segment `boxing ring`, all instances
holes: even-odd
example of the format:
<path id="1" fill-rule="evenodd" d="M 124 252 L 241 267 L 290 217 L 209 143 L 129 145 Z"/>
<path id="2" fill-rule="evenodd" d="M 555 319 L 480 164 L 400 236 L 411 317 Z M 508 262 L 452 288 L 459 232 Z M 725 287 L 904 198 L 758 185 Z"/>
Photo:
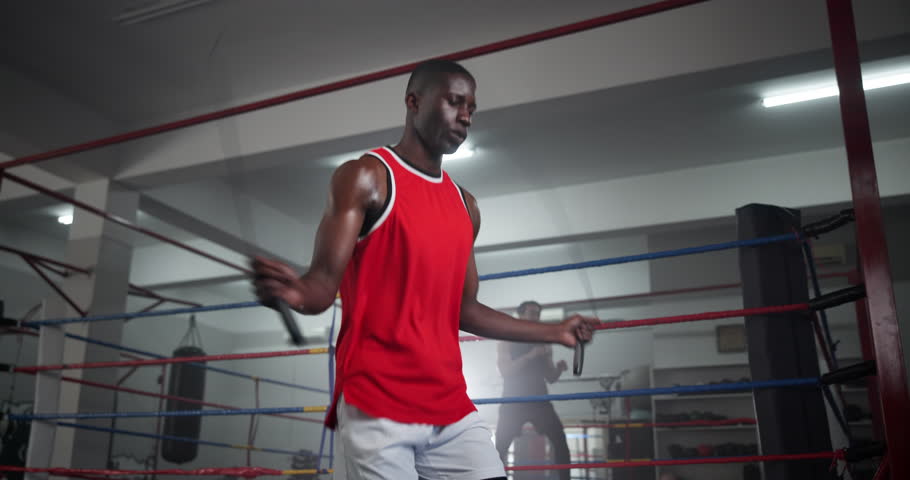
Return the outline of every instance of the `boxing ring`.
<path id="1" fill-rule="evenodd" d="M 521 465 L 506 468 L 513 471 L 612 468 L 698 464 L 830 460 L 834 466 L 872 457 L 882 457 L 876 478 L 910 478 L 910 459 L 895 453 L 910 450 L 910 420 L 906 411 L 909 399 L 881 210 L 868 117 L 862 86 L 857 39 L 850 0 L 827 0 L 828 12 L 853 200 L 853 209 L 798 232 L 645 254 L 481 275 L 480 281 L 494 280 L 736 249 L 750 249 L 778 243 L 798 242 L 805 250 L 814 296 L 809 302 L 601 323 L 599 330 L 606 330 L 792 312 L 802 313 L 812 324 L 830 372 L 819 377 L 600 392 L 587 392 L 540 396 L 472 399 L 476 405 L 677 394 L 789 388 L 820 389 L 849 438 L 849 427 L 834 400 L 836 386 L 856 379 L 875 376 L 870 389 L 874 417 L 881 428 L 879 445 L 785 455 L 751 455 L 574 463 L 566 465 Z M 314 423 L 322 420 L 302 414 L 325 413 L 326 405 L 261 408 L 258 404 L 258 389 L 261 382 L 324 394 L 331 393 L 332 346 L 269 352 L 167 358 L 157 354 L 68 333 L 64 337 L 119 351 L 127 359 L 122 361 L 0 366 L 11 374 L 39 375 L 53 372 L 61 381 L 159 399 L 195 403 L 201 408 L 190 410 L 91 413 L 42 411 L 8 416 L 11 421 L 44 423 L 56 427 L 92 430 L 235 449 L 290 455 L 297 453 L 286 449 L 256 447 L 252 441 L 244 445 L 171 436 L 156 435 L 78 423 L 78 419 L 155 418 L 190 416 L 273 416 L 289 420 Z M 13 182 L 84 210 L 130 230 L 147 235 L 246 275 L 249 269 L 162 235 L 11 173 L 9 169 L 126 142 L 406 74 L 419 62 L 412 63 L 222 110 L 15 159 L 0 163 L 0 182 Z M 155 367 L 186 364 L 252 381 L 257 389 L 257 406 L 251 408 L 208 402 L 80 379 L 62 374 L 64 370 Z M 2 252 L 19 256 L 67 302 L 79 316 L 28 321 L 4 326 L 6 333 L 29 335 L 54 330 L 66 325 L 261 307 L 256 301 L 205 306 L 161 295 L 132 284 L 128 292 L 156 302 L 141 311 L 120 314 L 90 315 L 57 285 L 51 276 L 92 275 L 90 270 L 17 249 L 0 245 Z M 53 468 L 49 465 L 0 466 L 0 472 L 46 473 L 51 475 L 93 479 L 133 475 L 224 475 L 248 477 L 331 473 L 332 445 L 324 428 L 317 469 L 281 470 L 249 466 L 228 468 L 131 470 Z M 852 287 L 821 295 L 811 255 L 810 239 L 855 221 L 859 251 L 859 270 L 848 274 Z M 258 377 L 208 365 L 212 362 L 328 354 L 330 385 L 325 389 Z M 462 60 L 692 5 L 708 0 L 669 0 L 446 55 L 439 58 Z M 840 368 L 824 315 L 824 310 L 855 301 L 865 362 Z M 155 310 L 165 303 L 180 304 L 179 308 Z M 463 342 L 485 341 L 477 337 L 462 337 Z"/>

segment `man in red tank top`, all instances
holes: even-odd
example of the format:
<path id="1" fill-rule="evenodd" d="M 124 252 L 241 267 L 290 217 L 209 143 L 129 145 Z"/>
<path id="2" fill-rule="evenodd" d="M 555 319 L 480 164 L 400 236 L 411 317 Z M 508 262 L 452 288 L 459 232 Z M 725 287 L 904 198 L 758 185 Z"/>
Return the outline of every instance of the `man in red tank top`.
<path id="1" fill-rule="evenodd" d="M 434 60 L 417 65 L 409 80 L 405 97 L 405 129 L 398 145 L 374 150 L 339 167 L 332 177 L 326 210 L 318 229 L 310 268 L 302 277 L 282 262 L 257 257 L 254 261 L 256 295 L 267 306 L 281 298 L 301 314 L 318 314 L 331 306 L 339 289 L 342 299 L 342 322 L 337 345 L 335 395 L 325 424 L 339 431 L 344 460 L 336 471 L 336 478 L 387 479 L 446 478 L 464 480 L 503 478 L 505 474 L 490 434 L 467 395 L 458 340 L 459 329 L 488 338 L 524 342 L 556 343 L 571 347 L 590 340 L 598 320 L 574 315 L 555 325 L 516 319 L 483 305 L 477 300 L 478 276 L 472 246 L 480 227 L 480 214 L 475 197 L 455 184 L 442 169 L 442 155 L 454 153 L 466 138 L 475 108 L 475 80 L 467 70 L 452 61 Z"/>

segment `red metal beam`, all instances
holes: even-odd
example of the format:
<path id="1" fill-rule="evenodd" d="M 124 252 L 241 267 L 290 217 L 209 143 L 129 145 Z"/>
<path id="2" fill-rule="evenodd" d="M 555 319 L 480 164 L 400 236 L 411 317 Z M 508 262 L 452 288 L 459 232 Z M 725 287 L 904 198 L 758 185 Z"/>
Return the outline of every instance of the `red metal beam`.
<path id="1" fill-rule="evenodd" d="M 16 248 L 0 245 L 0 251 L 4 251 L 15 254 L 35 260 L 51 265 L 57 266 L 65 269 L 70 270 L 87 275 L 91 273 L 90 269 L 69 264 L 21 250 Z"/>
<path id="2" fill-rule="evenodd" d="M 31 336 L 35 336 L 35 337 L 39 336 L 39 333 L 33 330 L 23 328 L 15 327 L 2 327 L 0 330 L 0 334 L 13 333 L 13 334 Z"/>
<path id="3" fill-rule="evenodd" d="M 871 329 L 878 372 L 877 376 L 887 448 L 892 452 L 910 452 L 910 417 L 906 408 L 910 403 L 898 320 L 895 305 L 887 246 L 884 230 L 868 117 L 863 89 L 855 24 L 850 0 L 827 0 L 828 16 L 831 33 L 835 68 L 840 94 L 840 103 L 856 221 L 857 240 L 861 266 L 867 293 Z M 891 457 L 891 479 L 910 479 L 910 455 L 900 454 Z"/>
<path id="4" fill-rule="evenodd" d="M 23 258 L 30 267 L 61 297 L 82 317 L 86 317 L 86 311 L 79 307 L 72 298 L 68 295 L 52 280 L 41 270 L 40 266 L 36 264 L 34 260 L 23 255 Z"/>
<path id="5" fill-rule="evenodd" d="M 70 146 L 65 147 L 0 163 L 0 170 L 100 148 L 229 117 L 361 85 L 408 73 L 420 62 L 414 62 L 286 94 L 209 113 Z M 505 40 L 437 57 L 457 61 L 489 54 L 626 21 L 707 1 L 708 0 L 663 0 L 655 3 Z"/>
<path id="6" fill-rule="evenodd" d="M 195 302 L 187 301 L 163 296 L 149 289 L 130 283 L 129 286 L 130 290 L 130 294 L 158 300 L 164 302 L 168 302 L 180 304 L 197 307 L 201 307 L 202 304 Z M 154 306 L 160 305 L 158 303 Z"/>
<path id="7" fill-rule="evenodd" d="M 36 260 L 35 263 L 40 266 L 46 270 L 54 273 L 62 277 L 70 277 L 71 272 L 67 270 L 47 263 L 40 260 Z"/>
<path id="8" fill-rule="evenodd" d="M 143 313 L 153 310 L 159 306 L 164 303 L 164 300 L 157 300 L 152 304 L 139 311 Z"/>
<path id="9" fill-rule="evenodd" d="M 27 262 L 31 259 L 35 262 L 33 266 L 39 266 L 49 270 L 61 276 L 67 276 L 70 271 L 88 275 L 93 271 L 89 268 L 80 267 L 11 247 L 0 245 L 0 250 L 19 255 Z M 158 306 L 163 302 L 168 302 L 198 307 L 203 305 L 196 302 L 192 302 L 163 296 L 149 289 L 132 284 L 128 284 L 130 289 L 129 294 L 159 300 L 154 306 Z M 61 271 L 51 267 L 59 267 L 65 269 Z"/>
<path id="10" fill-rule="evenodd" d="M 242 266 L 227 261 L 168 237 L 136 225 L 127 220 L 62 194 L 5 171 L 2 175 L 15 182 L 69 204 L 75 206 L 113 222 L 126 228 L 146 235 L 221 264 L 244 273 L 251 274 L 252 271 Z"/>

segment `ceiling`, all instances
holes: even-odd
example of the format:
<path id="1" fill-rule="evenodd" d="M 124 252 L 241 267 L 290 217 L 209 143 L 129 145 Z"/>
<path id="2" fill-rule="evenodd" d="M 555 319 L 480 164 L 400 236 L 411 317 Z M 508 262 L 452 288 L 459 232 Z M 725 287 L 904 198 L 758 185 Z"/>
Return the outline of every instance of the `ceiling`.
<path id="1" fill-rule="evenodd" d="M 64 94 L 105 117 L 121 131 L 386 67 L 645 4 L 650 0 L 578 0 L 571 2 L 520 0 L 450 2 L 419 0 L 395 0 L 393 9 L 386 2 L 272 0 L 267 3 L 236 0 L 215 1 L 146 23 L 123 26 L 111 20 L 129 6 L 149 2 L 109 0 L 82 2 L 35 0 L 28 2 L 0 2 L 0 62 Z M 843 143 L 837 100 L 829 99 L 770 110 L 757 103 L 762 93 L 830 74 L 830 52 L 821 51 L 478 113 L 469 139 L 479 150 L 474 158 L 445 166 L 455 179 L 480 199 L 505 194 L 839 146 Z M 196 189 L 224 181 L 304 224 L 316 222 L 323 206 L 328 178 L 339 161 L 367 148 L 398 141 L 399 128 L 271 152 L 241 160 L 271 167 L 224 176 L 233 169 L 180 171 L 181 188 Z M 910 108 L 910 85 L 867 93 L 874 140 L 910 137 L 910 123 L 904 119 Z M 877 68 L 899 65 L 910 67 L 910 34 L 863 44 L 863 60 Z M 21 226 L 47 221 L 58 206 L 43 205 L 32 212 L 17 212 Z M 151 181 L 126 185 L 153 196 L 177 189 L 174 177 L 163 183 Z M 62 235 L 66 231 L 52 222 L 34 229 Z M 185 237 L 160 223 L 151 228 Z M 482 104 L 484 92 L 481 84 L 477 91 Z"/>
<path id="2" fill-rule="evenodd" d="M 471 159 L 448 162 L 444 168 L 462 185 L 478 198 L 676 170 L 699 166 L 839 147 L 844 143 L 837 98 L 770 109 L 760 106 L 761 94 L 788 83 L 829 76 L 827 51 L 813 54 L 641 84 L 478 113 L 468 139 L 478 151 Z M 226 181 L 287 215 L 307 223 L 316 223 L 324 205 L 330 173 L 342 161 L 355 158 L 360 151 L 399 140 L 399 128 L 330 142 L 274 151 L 243 159 L 247 165 L 266 164 L 280 166 L 252 171 L 235 169 L 233 176 L 212 178 L 206 171 L 183 172 L 184 188 L 204 188 L 206 183 Z M 910 123 L 904 120 L 910 108 L 910 84 L 868 92 L 867 101 L 875 142 L 910 136 Z M 910 67 L 910 54 L 869 63 L 877 68 Z M 910 36 L 877 46 L 879 50 L 910 52 Z M 139 184 L 134 187 L 154 193 L 160 189 Z M 172 192 L 173 184 L 162 189 Z M 482 84 L 477 93 L 482 100 Z"/>
<path id="3" fill-rule="evenodd" d="M 642 5 L 650 0 L 575 0 L 567 3 L 544 0 L 515 0 L 448 2 L 437 0 L 396 0 L 392 3 L 355 0 L 271 0 L 264 2 L 217 0 L 143 23 L 122 26 L 113 19 L 131 7 L 166 3 L 174 0 L 96 0 L 89 2 L 34 0 L 26 2 L 0 2 L 0 60 L 63 92 L 115 121 L 138 127 L 169 120 L 188 113 L 211 109 L 412 61 Z"/>

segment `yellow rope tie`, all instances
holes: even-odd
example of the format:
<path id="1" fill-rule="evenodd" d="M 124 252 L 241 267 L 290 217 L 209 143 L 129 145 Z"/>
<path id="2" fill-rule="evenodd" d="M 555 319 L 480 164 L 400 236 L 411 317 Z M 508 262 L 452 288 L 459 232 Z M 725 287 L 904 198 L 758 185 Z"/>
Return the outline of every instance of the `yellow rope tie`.
<path id="1" fill-rule="evenodd" d="M 325 412 L 328 410 L 328 406 L 307 406 L 305 407 L 301 407 L 301 411 L 305 413 Z"/>
<path id="2" fill-rule="evenodd" d="M 610 428 L 643 428 L 646 426 L 642 423 L 623 423 L 621 424 L 614 424 L 609 427 Z"/>
<path id="3" fill-rule="evenodd" d="M 299 469 L 297 470 L 282 470 L 282 475 L 309 475 L 323 473 L 332 473 L 335 471 L 332 469 L 327 469 L 323 471 L 315 469 Z"/>
<path id="4" fill-rule="evenodd" d="M 246 450 L 257 451 L 262 451 L 262 448 L 253 446 L 251 445 L 231 445 L 231 448 Z"/>

